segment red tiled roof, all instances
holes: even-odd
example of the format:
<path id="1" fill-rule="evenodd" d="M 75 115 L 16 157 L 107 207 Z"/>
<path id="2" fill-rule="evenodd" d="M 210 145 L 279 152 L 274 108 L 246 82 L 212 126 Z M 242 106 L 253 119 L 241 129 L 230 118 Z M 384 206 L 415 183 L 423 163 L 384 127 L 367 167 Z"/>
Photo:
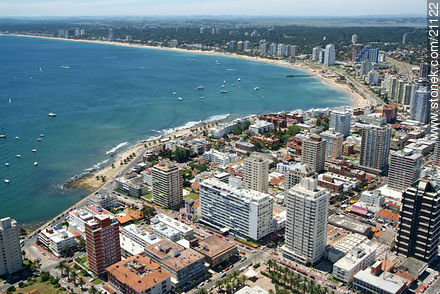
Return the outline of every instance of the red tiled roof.
<path id="1" fill-rule="evenodd" d="M 377 214 L 378 216 L 389 219 L 393 221 L 397 221 L 399 217 L 399 213 L 395 213 L 389 210 L 385 209 L 381 209 Z"/>

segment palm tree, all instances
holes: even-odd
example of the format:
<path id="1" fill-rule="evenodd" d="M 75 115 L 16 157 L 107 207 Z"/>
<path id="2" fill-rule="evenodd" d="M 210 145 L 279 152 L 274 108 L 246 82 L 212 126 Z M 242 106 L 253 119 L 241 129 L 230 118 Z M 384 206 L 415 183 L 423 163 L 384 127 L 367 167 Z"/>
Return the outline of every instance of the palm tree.
<path id="1" fill-rule="evenodd" d="M 229 292 L 232 288 L 232 287 L 231 283 L 227 283 L 226 286 L 226 291 Z"/>
<path id="2" fill-rule="evenodd" d="M 64 270 L 66 267 L 66 265 L 64 261 L 60 261 L 58 265 L 55 267 L 60 270 L 62 276 L 63 274 L 64 276 Z"/>
<path id="3" fill-rule="evenodd" d="M 217 280 L 216 283 L 216 287 L 220 288 L 223 284 L 223 281 L 221 280 Z"/>
<path id="4" fill-rule="evenodd" d="M 268 268 L 270 273 L 271 270 L 271 268 L 274 264 L 274 261 L 271 259 L 270 258 L 267 262 Z"/>

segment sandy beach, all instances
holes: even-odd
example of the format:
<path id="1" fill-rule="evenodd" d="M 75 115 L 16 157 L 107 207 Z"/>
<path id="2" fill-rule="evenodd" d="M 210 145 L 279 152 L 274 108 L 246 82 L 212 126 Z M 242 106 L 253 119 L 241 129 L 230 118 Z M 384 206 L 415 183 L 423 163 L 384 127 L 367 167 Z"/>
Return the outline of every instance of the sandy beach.
<path id="1" fill-rule="evenodd" d="M 0 35 L 50 39 L 77 42 L 82 42 L 111 45 L 159 50 L 165 50 L 181 52 L 189 52 L 199 54 L 231 57 L 266 63 L 298 69 L 303 71 L 318 79 L 329 86 L 334 87 L 347 93 L 352 99 L 352 108 L 364 107 L 376 103 L 367 99 L 351 89 L 345 82 L 338 82 L 335 77 L 326 76 L 322 74 L 323 68 L 317 64 L 307 63 L 301 61 L 293 63 L 282 60 L 276 60 L 260 57 L 248 56 L 222 52 L 212 51 L 192 50 L 179 48 L 161 47 L 139 44 L 125 43 L 112 41 L 68 39 L 52 37 L 14 34 L 0 34 Z M 105 182 L 114 180 L 121 172 L 127 164 L 123 163 L 124 159 L 134 158 L 133 155 L 138 156 L 142 154 L 148 149 L 159 145 L 161 140 L 166 139 L 171 139 L 189 135 L 195 131 L 203 131 L 203 129 L 209 129 L 218 123 L 211 123 L 196 126 L 191 128 L 179 129 L 159 139 L 153 139 L 141 142 L 124 150 L 114 155 L 108 165 L 81 177 L 69 183 L 67 186 L 71 188 L 79 188 L 94 191 L 103 186 Z"/>

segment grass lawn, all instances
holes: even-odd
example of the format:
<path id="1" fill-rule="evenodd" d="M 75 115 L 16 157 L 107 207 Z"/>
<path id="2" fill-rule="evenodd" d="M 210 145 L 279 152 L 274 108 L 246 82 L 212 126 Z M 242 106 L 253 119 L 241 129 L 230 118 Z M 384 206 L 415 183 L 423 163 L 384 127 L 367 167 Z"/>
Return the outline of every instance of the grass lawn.
<path id="1" fill-rule="evenodd" d="M 333 284 L 340 285 L 341 283 L 341 282 L 337 280 L 332 276 L 330 276 L 326 279 L 329 281 L 333 283 Z"/>
<path id="2" fill-rule="evenodd" d="M 17 290 L 13 293 L 27 293 L 34 290 L 38 290 L 43 294 L 53 294 L 64 293 L 69 293 L 65 291 L 64 291 L 59 288 L 59 289 L 54 288 L 54 286 L 48 282 L 35 282 L 35 283 L 29 286 L 22 288 L 18 288 L 17 286 Z"/>
<path id="3" fill-rule="evenodd" d="M 101 279 L 97 278 L 93 281 L 94 286 L 95 285 L 98 285 L 103 283 L 103 281 Z"/>
<path id="4" fill-rule="evenodd" d="M 146 200 L 151 200 L 152 198 L 152 192 L 151 191 L 146 194 L 140 197 Z"/>
<path id="5" fill-rule="evenodd" d="M 195 200 L 199 198 L 199 194 L 193 193 L 191 191 L 191 193 L 185 196 L 184 199 L 191 199 Z"/>
<path id="6" fill-rule="evenodd" d="M 250 240 L 242 239 L 244 238 L 235 237 L 235 241 L 236 240 L 249 246 L 256 248 L 260 245 L 259 244 Z"/>

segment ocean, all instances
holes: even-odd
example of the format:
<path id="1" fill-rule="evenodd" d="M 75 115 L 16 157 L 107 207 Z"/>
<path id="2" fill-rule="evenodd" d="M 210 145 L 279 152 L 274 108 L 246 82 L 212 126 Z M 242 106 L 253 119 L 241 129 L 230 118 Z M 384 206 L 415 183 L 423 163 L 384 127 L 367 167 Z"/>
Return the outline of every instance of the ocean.
<path id="1" fill-rule="evenodd" d="M 0 132 L 7 135 L 0 143 L 0 217 L 10 216 L 25 225 L 36 224 L 47 220 L 64 210 L 87 195 L 88 191 L 61 188 L 68 180 L 90 168 L 105 164 L 111 160 L 111 155 L 138 142 L 158 135 L 158 131 L 191 125 L 195 122 L 219 118 L 316 107 L 332 107 L 350 104 L 350 99 L 347 94 L 324 84 L 314 77 L 286 78 L 287 74 L 305 74 L 298 70 L 269 64 L 229 57 L 203 55 L 189 52 L 181 52 L 57 40 L 7 36 L 0 36 Z M 56 117 L 48 117 L 50 111 L 56 113 Z M 220 94 L 222 88 L 229 92 Z M 199 85 L 206 88 L 197 91 Z M 4 179 L 9 179 L 9 184 L 4 183 Z"/>

